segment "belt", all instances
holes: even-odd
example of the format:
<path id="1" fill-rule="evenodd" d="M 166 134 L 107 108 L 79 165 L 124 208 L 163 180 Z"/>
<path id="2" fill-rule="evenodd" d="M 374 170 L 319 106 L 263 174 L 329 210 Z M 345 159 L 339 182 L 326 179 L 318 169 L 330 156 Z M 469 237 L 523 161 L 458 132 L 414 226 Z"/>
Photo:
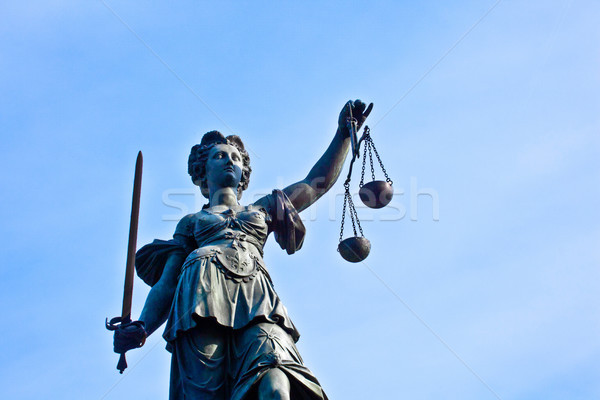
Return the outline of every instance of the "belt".
<path id="1" fill-rule="evenodd" d="M 212 258 L 216 265 L 225 275 L 229 279 L 239 282 L 248 282 L 256 276 L 259 270 L 263 271 L 270 281 L 270 278 L 260 254 L 254 246 L 249 246 L 243 241 L 233 240 L 229 243 L 224 243 L 217 245 L 210 245 L 199 248 L 190 253 L 183 266 L 182 271 L 190 265 L 200 259 L 207 258 Z"/>

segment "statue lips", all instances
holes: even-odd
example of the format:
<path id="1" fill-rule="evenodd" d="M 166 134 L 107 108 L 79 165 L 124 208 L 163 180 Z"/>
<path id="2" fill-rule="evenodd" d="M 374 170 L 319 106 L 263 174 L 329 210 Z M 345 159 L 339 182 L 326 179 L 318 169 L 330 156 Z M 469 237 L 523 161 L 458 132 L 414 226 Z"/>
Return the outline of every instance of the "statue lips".
<path id="1" fill-rule="evenodd" d="M 229 175 L 237 178 L 238 173 L 237 172 L 235 167 L 231 165 L 227 165 L 227 166 L 223 168 L 223 174 Z M 239 175 L 240 175 L 241 178 L 241 172 Z"/>
<path id="2" fill-rule="evenodd" d="M 241 169 L 236 167 L 236 166 L 228 163 L 224 166 L 219 174 L 221 177 L 217 179 L 221 182 L 222 187 L 236 187 L 239 183 L 242 176 Z"/>

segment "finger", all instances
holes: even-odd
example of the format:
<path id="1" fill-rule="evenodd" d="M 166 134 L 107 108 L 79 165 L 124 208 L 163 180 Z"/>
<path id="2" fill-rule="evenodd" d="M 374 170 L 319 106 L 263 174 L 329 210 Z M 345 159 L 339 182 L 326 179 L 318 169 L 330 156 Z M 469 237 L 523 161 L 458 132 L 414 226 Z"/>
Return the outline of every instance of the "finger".
<path id="1" fill-rule="evenodd" d="M 370 103 L 366 110 L 365 110 L 363 114 L 364 118 L 367 118 L 370 114 L 373 108 L 373 103 Z"/>
<path id="2" fill-rule="evenodd" d="M 363 112 L 366 106 L 360 99 L 358 99 L 354 101 L 354 107 L 353 107 L 356 111 L 356 113 L 362 115 Z"/>

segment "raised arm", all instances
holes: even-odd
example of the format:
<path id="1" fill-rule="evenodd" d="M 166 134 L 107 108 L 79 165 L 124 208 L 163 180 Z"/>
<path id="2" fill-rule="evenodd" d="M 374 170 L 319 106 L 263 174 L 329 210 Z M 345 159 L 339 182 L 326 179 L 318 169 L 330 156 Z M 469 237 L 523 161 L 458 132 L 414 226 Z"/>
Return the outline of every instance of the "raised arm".
<path id="1" fill-rule="evenodd" d="M 350 138 L 346 122 L 349 116 L 348 103 L 352 108 L 352 115 L 357 121 L 357 130 L 360 128 L 371 111 L 372 105 L 371 103 L 368 108 L 361 100 L 347 102 L 340 114 L 338 121 L 338 128 L 331 143 L 325 152 L 313 167 L 304 179 L 287 187 L 283 190 L 289 198 L 294 206 L 299 212 L 309 207 L 332 187 L 338 179 L 350 147 Z"/>

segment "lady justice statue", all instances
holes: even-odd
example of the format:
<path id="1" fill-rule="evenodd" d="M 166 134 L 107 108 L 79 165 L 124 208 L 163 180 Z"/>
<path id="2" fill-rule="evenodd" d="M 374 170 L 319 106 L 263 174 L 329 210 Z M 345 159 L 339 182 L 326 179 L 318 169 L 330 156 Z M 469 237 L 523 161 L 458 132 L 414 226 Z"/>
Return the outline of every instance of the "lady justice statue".
<path id="1" fill-rule="evenodd" d="M 152 287 L 138 321 L 123 323 L 114 331 L 115 352 L 122 353 L 143 345 L 146 338 L 167 321 L 163 336 L 172 355 L 170 386 L 170 400 L 198 399 L 211 400 L 273 399 L 322 400 L 327 398 L 317 379 L 304 364 L 295 344 L 300 335 L 275 291 L 262 257 L 264 245 L 271 231 L 280 246 L 290 255 L 302 247 L 305 229 L 298 215 L 328 191 L 337 180 L 350 147 L 350 135 L 346 122 L 349 117 L 355 118 L 357 129 L 363 124 L 372 108 L 358 100 L 348 102 L 340 114 L 338 128 L 329 147 L 304 179 L 246 206 L 239 204 L 243 191 L 248 187 L 251 170 L 249 156 L 239 136 L 225 136 L 216 131 L 207 132 L 198 145 L 192 147 L 188 163 L 188 171 L 194 184 L 198 186 L 209 202 L 199 212 L 185 216 L 177 225 L 171 241 L 156 240 L 140 249 L 136 255 L 135 265 L 138 275 Z"/>

